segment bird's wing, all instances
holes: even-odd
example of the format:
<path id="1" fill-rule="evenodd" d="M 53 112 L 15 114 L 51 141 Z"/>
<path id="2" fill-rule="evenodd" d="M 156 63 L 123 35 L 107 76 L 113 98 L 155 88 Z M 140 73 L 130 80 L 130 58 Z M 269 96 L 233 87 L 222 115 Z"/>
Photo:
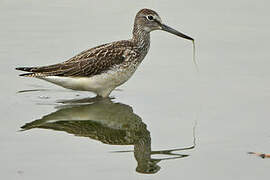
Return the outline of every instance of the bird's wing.
<path id="1" fill-rule="evenodd" d="M 102 45 L 83 52 L 66 61 L 62 63 L 57 64 L 48 66 L 34 67 L 21 67 L 15 69 L 30 72 L 20 76 L 30 76 L 34 77 L 41 76 L 58 76 L 71 77 L 69 76 L 76 77 L 88 77 L 99 74 L 108 70 L 115 65 L 123 63 L 130 55 L 133 50 L 132 50 L 130 42 L 126 41 Z"/>

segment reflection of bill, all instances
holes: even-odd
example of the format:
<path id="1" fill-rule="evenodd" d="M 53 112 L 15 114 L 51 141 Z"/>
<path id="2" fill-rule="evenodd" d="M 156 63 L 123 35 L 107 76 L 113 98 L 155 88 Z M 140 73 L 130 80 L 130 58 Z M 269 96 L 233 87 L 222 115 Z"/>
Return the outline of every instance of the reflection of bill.
<path id="1" fill-rule="evenodd" d="M 36 128 L 50 129 L 58 131 L 64 131 L 77 136 L 88 137 L 102 142 L 106 144 L 115 145 L 134 145 L 134 155 L 137 162 L 137 166 L 136 171 L 142 173 L 156 173 L 161 168 L 156 164 L 162 160 L 181 158 L 188 156 L 188 155 L 173 153 L 173 151 L 178 151 L 182 150 L 193 149 L 196 145 L 186 148 L 176 149 L 161 151 L 151 151 L 151 140 L 150 133 L 140 117 L 134 113 L 132 107 L 119 103 L 115 103 L 108 99 L 104 99 L 81 105 L 82 99 L 79 105 L 74 104 L 74 101 L 69 101 L 66 106 L 61 106 L 57 111 L 52 113 L 32 122 L 25 124 L 21 129 L 26 130 Z M 151 158 L 151 154 L 163 154 L 174 156 L 161 159 L 155 159 Z"/>

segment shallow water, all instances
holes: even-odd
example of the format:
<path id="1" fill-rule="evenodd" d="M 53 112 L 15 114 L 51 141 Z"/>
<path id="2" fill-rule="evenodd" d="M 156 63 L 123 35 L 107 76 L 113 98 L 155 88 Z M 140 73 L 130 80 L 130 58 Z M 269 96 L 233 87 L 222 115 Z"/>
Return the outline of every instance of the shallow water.
<path id="1" fill-rule="evenodd" d="M 169 4 L 164 1 L 146 3 L 142 1 L 131 2 L 114 1 L 110 2 L 88 1 L 55 1 L 34 2 L 24 1 L 0 1 L 0 27 L 0 64 L 2 88 L 0 97 L 2 118 L 0 124 L 1 156 L 1 177 L 5 179 L 72 179 L 76 178 L 105 179 L 162 179 L 166 178 L 211 179 L 268 179 L 269 160 L 247 154 L 248 151 L 270 153 L 270 136 L 269 107 L 270 103 L 269 66 L 270 55 L 268 51 L 270 35 L 269 8 L 269 1 L 228 1 L 224 2 L 204 1 L 200 3 L 189 1 L 184 3 L 174 0 Z M 195 38 L 199 74 L 192 61 L 192 43 L 163 32 L 153 32 L 150 51 L 141 66 L 129 81 L 112 93 L 112 100 L 101 100 L 93 99 L 94 95 L 90 93 L 67 90 L 39 80 L 19 77 L 15 67 L 29 65 L 44 65 L 60 62 L 88 48 L 104 43 L 122 39 L 127 39 L 130 35 L 134 16 L 141 7 L 150 7 L 157 10 L 165 23 Z"/>

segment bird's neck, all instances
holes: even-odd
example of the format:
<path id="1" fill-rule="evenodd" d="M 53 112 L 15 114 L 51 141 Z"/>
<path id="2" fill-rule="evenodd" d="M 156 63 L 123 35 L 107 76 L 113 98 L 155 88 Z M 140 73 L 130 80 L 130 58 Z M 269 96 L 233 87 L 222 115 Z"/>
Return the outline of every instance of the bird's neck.
<path id="1" fill-rule="evenodd" d="M 150 32 L 148 32 L 143 29 L 144 28 L 135 24 L 133 30 L 133 36 L 132 41 L 134 42 L 138 49 L 145 49 L 147 52 L 150 46 Z"/>

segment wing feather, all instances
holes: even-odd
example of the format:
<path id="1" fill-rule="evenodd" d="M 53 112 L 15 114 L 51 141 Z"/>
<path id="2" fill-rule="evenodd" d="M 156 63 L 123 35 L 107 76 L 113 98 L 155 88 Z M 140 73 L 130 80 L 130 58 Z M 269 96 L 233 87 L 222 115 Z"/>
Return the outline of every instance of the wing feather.
<path id="1" fill-rule="evenodd" d="M 127 56 L 126 51 L 128 49 L 132 49 L 132 45 L 130 41 L 120 41 L 113 43 L 109 44 L 105 44 L 85 51 L 62 63 L 47 66 L 37 67 L 24 67 L 17 68 L 15 69 L 30 72 L 32 77 L 39 76 L 60 76 L 71 77 L 69 76 L 76 77 L 88 77 L 99 74 L 108 70 L 115 65 L 122 64 Z M 26 74 L 29 75 L 29 73 Z"/>

